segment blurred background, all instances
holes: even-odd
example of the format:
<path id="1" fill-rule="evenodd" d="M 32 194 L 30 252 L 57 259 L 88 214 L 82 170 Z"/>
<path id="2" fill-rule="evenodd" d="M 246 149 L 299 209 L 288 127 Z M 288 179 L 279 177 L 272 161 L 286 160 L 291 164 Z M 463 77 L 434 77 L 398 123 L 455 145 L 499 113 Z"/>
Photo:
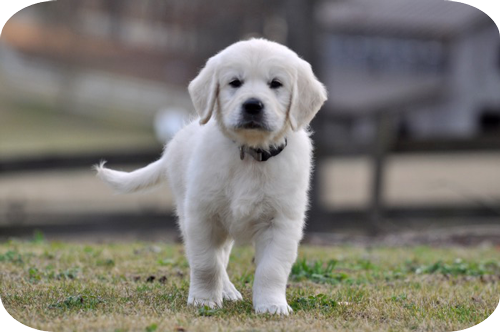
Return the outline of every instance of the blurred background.
<path id="1" fill-rule="evenodd" d="M 486 14 L 468 5 L 438 0 L 272 0 L 233 1 L 169 0 L 64 0 L 33 5 L 14 15 L 4 27 L 0 40 L 0 237 L 27 236 L 38 230 L 50 237 L 159 239 L 176 235 L 172 198 L 167 188 L 149 194 L 117 196 L 96 179 L 90 167 L 104 158 L 110 167 L 127 170 L 143 166 L 159 158 L 164 144 L 194 112 L 186 88 L 209 57 L 237 40 L 261 36 L 287 45 L 309 62 L 329 91 L 329 100 L 313 121 L 316 161 L 306 239 L 319 242 L 392 235 L 393 241 L 443 241 L 446 233 L 462 244 L 486 241 L 500 243 L 500 41 L 498 28 Z"/>

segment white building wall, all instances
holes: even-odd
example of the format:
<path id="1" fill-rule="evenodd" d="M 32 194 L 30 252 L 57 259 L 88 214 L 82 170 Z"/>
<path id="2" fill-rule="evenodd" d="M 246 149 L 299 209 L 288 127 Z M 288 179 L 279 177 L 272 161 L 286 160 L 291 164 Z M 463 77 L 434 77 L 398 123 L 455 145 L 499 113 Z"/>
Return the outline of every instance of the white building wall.
<path id="1" fill-rule="evenodd" d="M 495 28 L 482 30 L 454 41 L 450 45 L 448 75 L 446 83 L 447 96 L 441 104 L 416 110 L 405 117 L 412 135 L 418 138 L 431 137 L 445 137 L 464 138 L 476 135 L 479 131 L 479 116 L 484 107 L 491 106 L 500 107 L 500 79 L 498 63 L 499 59 L 500 40 L 497 28 Z M 498 42 L 493 42 L 496 38 Z"/>

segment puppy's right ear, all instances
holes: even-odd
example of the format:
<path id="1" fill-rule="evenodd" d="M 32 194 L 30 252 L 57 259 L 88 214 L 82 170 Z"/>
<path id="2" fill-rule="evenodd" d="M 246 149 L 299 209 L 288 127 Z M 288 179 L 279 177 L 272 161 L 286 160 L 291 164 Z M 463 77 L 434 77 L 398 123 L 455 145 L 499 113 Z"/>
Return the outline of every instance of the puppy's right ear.
<path id="1" fill-rule="evenodd" d="M 217 62 L 216 55 L 208 60 L 204 68 L 200 72 L 196 78 L 190 82 L 188 89 L 190 95 L 196 111 L 200 117 L 200 124 L 202 125 L 207 123 L 210 119 L 216 106 L 215 104 L 217 99 L 219 89 L 217 75 L 216 64 Z"/>

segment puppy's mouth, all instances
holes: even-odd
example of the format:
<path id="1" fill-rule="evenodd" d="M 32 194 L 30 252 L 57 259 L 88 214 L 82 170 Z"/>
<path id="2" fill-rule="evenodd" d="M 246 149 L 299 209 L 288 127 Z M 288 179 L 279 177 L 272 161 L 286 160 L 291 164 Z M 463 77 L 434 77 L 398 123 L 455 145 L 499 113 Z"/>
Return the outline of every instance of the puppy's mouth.
<path id="1" fill-rule="evenodd" d="M 264 131 L 271 131 L 271 129 L 265 124 L 264 124 L 261 122 L 253 120 L 247 120 L 242 122 L 240 122 L 236 127 L 236 129 L 259 130 Z"/>

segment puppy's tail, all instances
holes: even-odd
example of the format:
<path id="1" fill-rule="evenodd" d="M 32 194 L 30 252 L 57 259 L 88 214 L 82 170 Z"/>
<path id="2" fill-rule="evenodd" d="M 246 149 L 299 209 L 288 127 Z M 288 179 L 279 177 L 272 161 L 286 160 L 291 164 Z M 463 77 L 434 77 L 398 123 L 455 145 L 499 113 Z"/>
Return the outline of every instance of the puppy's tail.
<path id="1" fill-rule="evenodd" d="M 119 193 L 129 193 L 141 191 L 154 187 L 161 183 L 165 178 L 163 164 L 163 160 L 159 159 L 158 161 L 152 163 L 145 167 L 129 173 L 120 171 L 112 170 L 104 167 L 106 162 L 104 161 L 93 167 L 97 172 L 97 176 L 115 191 Z"/>

